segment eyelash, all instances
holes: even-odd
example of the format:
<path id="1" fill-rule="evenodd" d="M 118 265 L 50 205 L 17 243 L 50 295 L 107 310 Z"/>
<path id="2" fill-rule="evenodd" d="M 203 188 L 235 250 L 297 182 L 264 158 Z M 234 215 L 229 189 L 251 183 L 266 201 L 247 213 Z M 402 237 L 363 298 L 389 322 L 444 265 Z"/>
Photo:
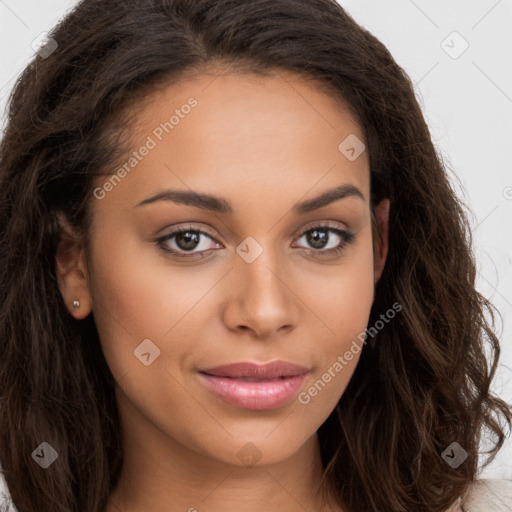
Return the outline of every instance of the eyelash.
<path id="1" fill-rule="evenodd" d="M 310 227 L 301 233 L 298 239 L 302 238 L 306 234 L 314 230 L 327 231 L 333 232 L 341 238 L 342 242 L 337 247 L 325 250 L 319 249 L 304 249 L 310 253 L 315 253 L 315 257 L 322 257 L 325 255 L 336 255 L 342 252 L 349 244 L 353 242 L 355 235 L 345 230 L 339 229 L 338 225 L 334 225 L 327 222 Z M 167 248 L 164 244 L 176 236 L 182 233 L 191 232 L 213 239 L 211 235 L 204 231 L 190 226 L 186 226 L 157 239 L 155 242 L 159 249 L 180 259 L 201 259 L 207 256 L 204 254 L 216 249 L 211 249 L 195 253 L 185 254 L 172 249 Z"/>

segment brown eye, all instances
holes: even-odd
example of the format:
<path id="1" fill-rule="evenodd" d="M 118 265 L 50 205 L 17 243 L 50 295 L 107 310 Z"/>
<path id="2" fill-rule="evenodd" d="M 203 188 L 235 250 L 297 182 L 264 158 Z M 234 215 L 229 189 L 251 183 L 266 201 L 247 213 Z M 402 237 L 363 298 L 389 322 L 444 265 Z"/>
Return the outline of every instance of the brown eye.
<path id="1" fill-rule="evenodd" d="M 156 240 L 157 246 L 162 250 L 179 258 L 201 258 L 212 249 L 212 243 L 207 240 L 213 241 L 213 238 L 207 233 L 201 230 L 190 227 L 186 227 L 174 231 Z M 202 249 L 196 251 L 197 248 Z"/>
<path id="2" fill-rule="evenodd" d="M 177 234 L 172 238 L 176 238 L 176 244 L 179 248 L 187 251 L 195 248 L 199 243 L 200 239 L 202 235 L 196 232 L 186 231 L 182 231 Z"/>
<path id="3" fill-rule="evenodd" d="M 352 242 L 355 236 L 354 234 L 333 226 L 329 224 L 323 224 L 308 229 L 300 236 L 298 240 L 304 238 L 309 247 L 304 248 L 313 253 L 330 254 L 342 251 L 346 246 Z"/>

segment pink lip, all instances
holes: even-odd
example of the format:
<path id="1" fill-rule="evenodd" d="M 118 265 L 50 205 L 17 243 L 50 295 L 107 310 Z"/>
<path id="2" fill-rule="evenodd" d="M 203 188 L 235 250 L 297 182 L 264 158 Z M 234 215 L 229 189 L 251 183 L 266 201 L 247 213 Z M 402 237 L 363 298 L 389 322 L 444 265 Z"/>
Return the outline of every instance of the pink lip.
<path id="1" fill-rule="evenodd" d="M 258 410 L 276 408 L 284 404 L 294 396 L 302 385 L 309 370 L 305 367 L 281 361 L 276 361 L 267 364 L 245 363 L 238 363 L 200 370 L 199 374 L 201 379 L 213 393 L 232 405 L 241 408 Z M 258 379 L 253 381 L 249 381 L 244 379 Z"/>

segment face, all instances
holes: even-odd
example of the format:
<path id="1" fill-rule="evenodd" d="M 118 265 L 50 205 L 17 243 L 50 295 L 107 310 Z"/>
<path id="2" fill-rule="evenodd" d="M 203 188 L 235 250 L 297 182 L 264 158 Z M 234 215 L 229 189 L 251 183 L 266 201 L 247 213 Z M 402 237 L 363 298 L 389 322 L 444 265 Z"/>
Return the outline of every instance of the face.
<path id="1" fill-rule="evenodd" d="M 76 267 L 58 253 L 60 287 L 67 303 L 80 299 L 80 310 L 69 309 L 77 319 L 93 313 L 106 360 L 118 384 L 116 391 L 122 416 L 139 432 L 153 432 L 162 442 L 240 466 L 251 460 L 264 464 L 283 460 L 299 450 L 316 432 L 335 407 L 355 370 L 372 304 L 375 280 L 379 278 L 387 252 L 387 200 L 379 205 L 377 216 L 385 235 L 382 247 L 373 246 L 370 201 L 369 161 L 361 128 L 342 105 L 310 83 L 292 74 L 280 73 L 267 78 L 248 75 L 200 75 L 153 93 L 146 101 L 133 132 L 133 156 L 113 170 L 117 178 L 104 177 L 96 182 L 89 253 L 77 252 Z"/>

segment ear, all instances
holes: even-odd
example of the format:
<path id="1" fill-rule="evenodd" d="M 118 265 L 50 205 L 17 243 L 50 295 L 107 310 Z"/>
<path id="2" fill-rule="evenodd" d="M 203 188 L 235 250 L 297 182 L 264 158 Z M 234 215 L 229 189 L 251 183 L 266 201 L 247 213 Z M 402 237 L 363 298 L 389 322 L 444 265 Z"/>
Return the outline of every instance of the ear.
<path id="1" fill-rule="evenodd" d="M 59 223 L 61 227 L 61 239 L 58 245 L 56 253 L 56 273 L 61 294 L 68 309 L 71 315 L 77 319 L 82 319 L 89 315 L 91 311 L 91 299 L 89 287 L 89 280 L 87 270 L 87 264 L 85 252 L 81 238 L 71 226 L 63 214 L 59 214 Z M 79 301 L 79 307 L 75 308 L 73 305 L 74 301 Z"/>
<path id="2" fill-rule="evenodd" d="M 377 235 L 374 239 L 375 243 L 374 248 L 374 275 L 375 284 L 380 279 L 385 265 L 388 252 L 389 213 L 390 205 L 390 199 L 383 199 L 378 205 L 375 212 L 375 218 L 380 235 L 380 237 Z"/>

